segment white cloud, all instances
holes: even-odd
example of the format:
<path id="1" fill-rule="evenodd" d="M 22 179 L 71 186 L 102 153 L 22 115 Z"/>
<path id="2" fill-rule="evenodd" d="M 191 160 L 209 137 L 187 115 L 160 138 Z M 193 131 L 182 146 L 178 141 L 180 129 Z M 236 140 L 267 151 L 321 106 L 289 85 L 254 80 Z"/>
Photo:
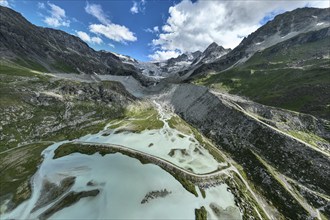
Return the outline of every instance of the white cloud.
<path id="1" fill-rule="evenodd" d="M 76 32 L 78 37 L 82 39 L 84 41 L 90 43 L 100 44 L 103 43 L 102 39 L 98 37 L 92 37 L 85 32 L 81 31 L 78 31 Z"/>
<path id="2" fill-rule="evenodd" d="M 153 33 L 153 30 L 149 28 L 143 30 L 146 32 Z"/>
<path id="3" fill-rule="evenodd" d="M 145 29 L 145 32 L 154 33 L 159 33 L 159 27 L 157 26 L 153 27 L 152 29 L 150 28 Z"/>
<path id="4" fill-rule="evenodd" d="M 113 40 L 117 42 L 121 42 L 123 43 L 127 41 L 136 41 L 137 39 L 134 35 L 134 33 L 130 31 L 127 27 L 115 24 L 110 24 L 106 25 L 100 24 L 93 24 L 89 26 L 89 29 L 92 33 L 99 34 L 103 35 L 109 39 Z"/>
<path id="5" fill-rule="evenodd" d="M 153 47 L 161 49 L 148 57 L 158 58 L 165 51 L 170 51 L 193 52 L 197 50 L 203 51 L 208 45 L 214 42 L 227 48 L 233 48 L 238 45 L 244 36 L 246 36 L 260 27 L 260 21 L 267 15 L 276 12 L 292 10 L 299 7 L 303 7 L 307 5 L 314 7 L 329 7 L 328 1 L 260 1 L 253 2 L 249 1 L 214 1 L 200 0 L 194 3 L 189 0 L 183 0 L 183 1 L 169 8 L 169 16 L 166 22 L 161 28 L 162 32 L 152 42 Z M 173 53 L 173 56 L 177 54 Z"/>
<path id="6" fill-rule="evenodd" d="M 117 42 L 125 43 L 128 41 L 136 41 L 137 39 L 133 32 L 132 32 L 126 27 L 125 26 L 112 23 L 108 18 L 108 17 L 104 12 L 101 6 L 102 5 L 90 4 L 87 1 L 87 4 L 85 8 L 85 11 L 98 19 L 101 24 L 93 24 L 89 25 L 89 31 L 95 34 L 99 34 Z"/>
<path id="7" fill-rule="evenodd" d="M 159 32 L 159 27 L 157 26 L 156 25 L 153 29 L 154 32 Z"/>
<path id="8" fill-rule="evenodd" d="M 77 36 L 83 40 L 84 41 L 90 42 L 91 41 L 90 36 L 86 33 L 81 31 L 77 31 Z"/>
<path id="9" fill-rule="evenodd" d="M 130 7 L 130 11 L 132 14 L 136 14 L 140 12 L 144 13 L 145 9 L 145 7 L 146 1 L 144 0 L 142 0 L 138 2 L 137 1 L 133 1 L 133 4 L 131 8 Z"/>
<path id="10" fill-rule="evenodd" d="M 0 6 L 9 7 L 10 7 L 9 2 L 6 0 L 0 0 Z"/>
<path id="11" fill-rule="evenodd" d="M 62 21 L 54 17 L 46 17 L 43 21 L 50 26 L 55 27 L 64 26 L 69 27 L 70 23 L 71 22 L 66 21 Z"/>
<path id="12" fill-rule="evenodd" d="M 138 3 L 137 2 L 133 2 L 133 6 L 130 8 L 130 12 L 133 14 L 137 14 L 139 11 L 138 7 Z"/>
<path id="13" fill-rule="evenodd" d="M 65 12 L 65 10 L 58 6 L 54 4 L 48 2 L 49 7 L 50 5 L 52 17 L 53 16 L 56 18 L 61 19 L 59 18 L 64 18 L 66 17 Z"/>
<path id="14" fill-rule="evenodd" d="M 115 45 L 111 43 L 108 43 L 109 46 L 113 48 L 115 48 Z"/>
<path id="15" fill-rule="evenodd" d="M 108 17 L 104 12 L 101 6 L 102 5 L 94 4 L 90 4 L 87 2 L 85 9 L 86 12 L 91 15 L 98 19 L 101 23 L 106 25 L 111 23 L 111 22 L 108 18 Z"/>
<path id="16" fill-rule="evenodd" d="M 103 43 L 102 39 L 98 37 L 92 37 L 91 40 L 92 43 L 100 44 Z"/>
<path id="17" fill-rule="evenodd" d="M 154 54 L 147 56 L 151 59 L 155 61 L 161 61 L 166 60 L 170 58 L 179 56 L 180 54 L 179 52 L 171 50 L 157 50 Z"/>
<path id="18" fill-rule="evenodd" d="M 50 26 L 57 27 L 62 26 L 69 27 L 70 25 L 70 20 L 67 19 L 65 12 L 65 10 L 58 6 L 49 2 L 47 3 L 50 8 L 48 17 L 47 15 L 43 21 Z M 43 6 L 45 6 L 44 4 Z"/>
<path id="19" fill-rule="evenodd" d="M 44 3 L 42 2 L 38 2 L 37 5 L 38 9 L 45 9 L 46 7 Z"/>

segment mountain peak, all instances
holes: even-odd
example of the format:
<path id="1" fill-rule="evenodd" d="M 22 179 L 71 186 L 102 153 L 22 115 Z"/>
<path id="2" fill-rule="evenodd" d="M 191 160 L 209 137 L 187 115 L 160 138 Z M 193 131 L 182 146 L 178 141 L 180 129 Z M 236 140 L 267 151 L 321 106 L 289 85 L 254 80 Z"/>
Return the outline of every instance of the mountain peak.
<path id="1" fill-rule="evenodd" d="M 207 47 L 205 51 L 210 49 L 214 49 L 219 47 L 219 45 L 215 42 L 212 43 Z"/>
<path id="2" fill-rule="evenodd" d="M 215 47 L 219 46 L 216 42 L 212 42 L 209 46 L 210 47 L 211 46 L 215 46 Z"/>
<path id="3" fill-rule="evenodd" d="M 205 55 L 207 55 L 215 51 L 220 52 L 222 52 L 226 50 L 225 48 L 219 45 L 215 42 L 212 43 L 207 47 L 203 53 Z"/>
<path id="4" fill-rule="evenodd" d="M 193 64 L 196 64 L 201 62 L 204 63 L 208 63 L 212 62 L 217 59 L 228 53 L 231 49 L 226 49 L 215 42 L 212 42 L 204 51 L 204 52 L 199 55 L 193 62 Z"/>
<path id="5" fill-rule="evenodd" d="M 202 52 L 198 50 L 192 53 L 191 54 L 195 57 L 199 56 L 203 53 Z"/>

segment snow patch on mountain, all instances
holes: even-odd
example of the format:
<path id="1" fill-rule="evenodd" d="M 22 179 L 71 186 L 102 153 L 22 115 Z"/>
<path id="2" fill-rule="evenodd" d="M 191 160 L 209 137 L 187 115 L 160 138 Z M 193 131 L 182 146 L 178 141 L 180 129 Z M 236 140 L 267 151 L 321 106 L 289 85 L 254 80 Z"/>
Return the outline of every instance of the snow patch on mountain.
<path id="1" fill-rule="evenodd" d="M 139 62 L 135 59 L 129 56 L 124 55 L 115 53 L 116 52 L 110 52 L 119 58 L 122 62 L 130 64 L 136 63 Z"/>

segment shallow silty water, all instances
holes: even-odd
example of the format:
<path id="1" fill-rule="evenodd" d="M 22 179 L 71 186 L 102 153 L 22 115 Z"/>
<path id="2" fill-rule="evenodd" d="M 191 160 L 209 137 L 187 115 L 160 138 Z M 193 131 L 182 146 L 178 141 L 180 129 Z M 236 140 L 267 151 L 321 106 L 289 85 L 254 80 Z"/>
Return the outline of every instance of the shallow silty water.
<path id="1" fill-rule="evenodd" d="M 186 190 L 173 176 L 154 164 L 142 164 L 139 160 L 117 153 L 102 156 L 98 153 L 91 155 L 75 153 L 53 160 L 55 150 L 64 142 L 59 142 L 48 147 L 43 153 L 44 159 L 38 170 L 32 178 L 32 195 L 30 199 L 24 202 L 12 211 L 0 217 L 4 219 L 35 219 L 53 208 L 67 195 L 71 192 L 85 192 L 98 190 L 98 194 L 92 196 L 84 197 L 77 201 L 60 207 L 49 216 L 53 219 L 175 219 L 195 219 L 195 209 L 204 206 L 208 213 L 208 217 L 212 219 L 219 218 L 242 218 L 239 210 L 234 201 L 234 197 L 227 189 L 227 185 L 223 184 L 215 186 L 205 190 L 206 198 L 202 197 L 201 193 L 197 187 L 198 197 Z M 75 141 L 117 144 L 157 156 L 182 168 L 198 174 L 211 172 L 218 169 L 219 164 L 206 149 L 201 146 L 193 135 L 186 135 L 169 127 L 167 121 L 171 116 L 157 104 L 160 118 L 164 123 L 164 127 L 158 130 L 147 130 L 140 133 L 113 133 L 108 136 L 102 136 L 102 131 L 97 134 L 87 135 Z M 43 189 L 46 182 L 53 183 L 59 186 L 62 180 L 70 177 L 75 177 L 74 183 L 69 189 L 62 193 L 55 199 L 38 209 L 34 210 L 35 206 L 45 193 Z M 148 193 L 165 190 L 169 193 L 164 196 L 151 198 L 145 203 L 141 203 Z M 212 210 L 212 206 L 222 211 L 222 215 L 217 214 Z M 177 149 L 171 157 L 169 153 L 172 149 Z M 185 150 L 184 156 L 180 150 Z M 151 142 L 154 146 L 150 147 Z"/>
<path id="2" fill-rule="evenodd" d="M 183 133 L 177 130 L 172 128 L 168 125 L 168 120 L 174 115 L 170 112 L 167 112 L 155 101 L 159 114 L 159 118 L 164 124 L 163 128 L 155 130 L 145 130 L 140 133 L 124 132 L 116 133 L 115 131 L 105 137 L 101 131 L 100 134 L 88 135 L 80 139 L 87 142 L 105 143 L 121 145 L 160 157 L 180 167 L 193 172 L 193 173 L 200 174 L 209 173 L 215 171 L 220 167 L 226 165 L 215 160 L 211 154 L 204 148 L 200 144 L 193 134 L 189 135 Z"/>
<path id="3" fill-rule="evenodd" d="M 70 191 L 80 192 L 96 189 L 101 190 L 97 196 L 83 198 L 78 202 L 70 206 L 60 210 L 51 216 L 52 219 L 105 219 L 109 218 L 116 219 L 194 219 L 194 209 L 203 206 L 207 206 L 211 203 L 218 203 L 220 197 L 222 202 L 221 208 L 235 207 L 233 195 L 226 190 L 226 185 L 221 185 L 206 191 L 207 195 L 205 200 L 201 196 L 197 197 L 185 190 L 181 184 L 173 177 L 168 173 L 157 166 L 152 164 L 148 164 L 144 165 L 136 159 L 125 156 L 119 153 L 102 156 L 98 153 L 93 155 L 85 155 L 76 153 L 56 159 L 52 159 L 54 152 L 59 143 L 51 146 L 44 151 L 45 159 L 33 179 L 33 193 L 31 198 L 19 206 L 10 213 L 3 215 L 4 219 L 18 218 L 23 219 L 35 219 L 46 210 L 53 205 L 56 201 L 34 212 L 31 212 L 38 200 L 40 195 L 42 184 L 45 180 L 59 184 L 61 180 L 67 177 L 76 177 L 75 182 Z M 167 196 L 150 200 L 142 205 L 141 202 L 148 192 L 165 189 L 170 192 Z M 93 186 L 88 185 L 89 181 L 93 183 Z M 213 193 L 216 197 L 212 196 Z"/>

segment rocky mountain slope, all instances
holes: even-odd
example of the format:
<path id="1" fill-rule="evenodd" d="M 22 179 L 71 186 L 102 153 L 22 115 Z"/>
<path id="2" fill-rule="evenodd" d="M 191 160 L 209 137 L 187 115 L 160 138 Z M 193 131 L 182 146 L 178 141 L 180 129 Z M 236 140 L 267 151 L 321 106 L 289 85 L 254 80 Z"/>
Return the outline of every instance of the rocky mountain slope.
<path id="1" fill-rule="evenodd" d="M 198 51 L 191 53 L 186 53 L 182 54 L 175 58 L 171 58 L 165 61 L 153 63 L 160 69 L 157 73 L 159 76 L 175 79 L 178 75 L 182 75 L 187 72 L 190 72 L 204 64 L 211 63 L 220 58 L 232 50 L 230 49 L 226 49 L 214 42 L 208 46 L 203 52 Z"/>
<path id="2" fill-rule="evenodd" d="M 254 54 L 248 61 L 241 65 L 214 75 L 210 75 L 195 81 L 198 84 L 206 85 L 214 89 L 246 96 L 256 101 L 264 104 L 288 109 L 300 112 L 308 113 L 323 118 L 329 119 L 330 113 L 329 102 L 330 104 L 330 80 L 329 76 L 330 64 L 330 58 L 329 54 L 330 48 L 330 27 L 301 34 Z"/>
<path id="3" fill-rule="evenodd" d="M 0 35 L 1 39 L 0 44 L 0 59 L 15 63 L 31 69 L 49 72 L 96 74 L 129 75 L 133 75 L 139 79 L 138 72 L 133 65 L 122 62 L 118 56 L 104 51 L 96 51 L 92 49 L 84 42 L 79 38 L 61 31 L 48 28 L 37 27 L 29 22 L 20 14 L 8 8 L 0 6 L 0 22 L 1 30 Z"/>
<path id="4" fill-rule="evenodd" d="M 35 172 L 42 159 L 41 152 L 48 146 L 57 141 L 70 140 L 92 133 L 100 131 L 110 119 L 124 116 L 124 109 L 136 99 L 120 83 L 96 80 L 89 82 L 81 81 L 74 79 L 63 79 L 52 75 L 58 73 L 79 73 L 74 75 L 94 77 L 98 74 L 132 75 L 139 79 L 138 71 L 132 66 L 122 62 L 116 55 L 102 51 L 95 51 L 77 37 L 68 34 L 62 31 L 46 28 L 37 27 L 28 22 L 22 15 L 8 8 L 0 6 L 0 113 L 0 162 L 1 183 L 0 198 L 1 207 L 9 200 L 8 206 L 10 210 L 31 196 L 30 179 Z M 1 215 L 5 211 L 1 209 Z"/>
<path id="5" fill-rule="evenodd" d="M 184 53 L 175 58 L 171 58 L 167 60 L 158 62 L 141 62 L 126 56 L 115 54 L 125 63 L 131 64 L 137 68 L 143 75 L 155 78 L 159 80 L 163 79 L 169 81 L 182 81 L 179 76 L 183 73 L 189 72 L 206 63 L 210 63 L 218 59 L 228 53 L 232 49 L 226 49 L 218 45 L 214 42 L 207 47 L 203 52 L 199 51 L 196 51 L 192 53 Z"/>
<path id="6" fill-rule="evenodd" d="M 0 203 L 1 207 L 7 199 L 10 199 L 9 209 L 13 208 L 29 197 L 31 192 L 30 179 L 36 170 L 38 165 L 42 160 L 41 152 L 48 146 L 55 142 L 66 140 L 72 140 L 79 137 L 102 130 L 105 125 L 110 119 L 123 117 L 126 106 L 132 103 L 136 98 L 126 91 L 126 90 L 120 83 L 107 81 L 101 82 L 80 82 L 76 80 L 61 79 L 53 75 L 45 74 L 17 65 L 1 65 L 0 80 L 0 115 L 1 119 L 0 126 L 0 158 L 1 164 L 0 169 L 1 177 Z"/>
<path id="7" fill-rule="evenodd" d="M 158 62 L 142 62 L 138 61 L 126 56 L 118 55 L 123 61 L 134 66 L 145 76 L 146 76 L 158 79 L 162 79 L 166 78 L 171 77 L 180 71 L 184 70 L 185 69 L 190 68 L 191 64 L 199 57 L 201 56 L 202 52 L 198 51 L 191 53 L 186 53 L 182 54 L 175 58 L 171 58 L 167 60 Z"/>
<path id="8" fill-rule="evenodd" d="M 242 42 L 225 56 L 215 62 L 204 64 L 190 72 L 189 73 L 189 77 L 194 77 L 201 74 L 205 74 L 212 71 L 217 72 L 221 71 L 238 64 L 243 63 L 251 57 L 255 52 L 263 50 L 281 42 L 289 39 L 299 34 L 322 29 L 330 26 L 330 9 L 301 8 L 293 11 L 284 13 L 276 16 L 273 20 L 264 25 L 247 37 L 242 40 Z"/>
<path id="9" fill-rule="evenodd" d="M 0 91 L 1 95 L 0 109 L 1 109 L 0 141 L 1 151 L 7 150 L 17 146 L 37 141 L 54 140 L 67 135 L 71 132 L 78 134 L 89 127 L 92 129 L 95 122 L 99 123 L 106 119 L 116 117 L 122 115 L 122 108 L 135 99 L 132 95 L 128 93 L 120 83 L 106 81 L 106 82 L 85 83 L 72 80 L 65 80 L 37 73 L 29 69 L 18 66 L 3 67 L 0 75 L 1 83 Z"/>
<path id="10" fill-rule="evenodd" d="M 168 73 L 164 76 L 170 76 L 186 68 L 189 68 L 194 61 L 195 60 L 203 53 L 199 51 L 195 51 L 197 52 L 190 53 L 186 53 L 182 54 L 175 58 L 171 58 L 165 61 L 156 63 L 155 64 L 160 67 L 162 72 L 164 73 Z"/>
<path id="11" fill-rule="evenodd" d="M 325 141 L 327 149 L 323 151 L 299 139 L 295 139 L 289 134 L 282 132 L 272 125 L 273 118 L 265 119 L 268 123 L 255 119 L 253 114 L 247 113 L 238 101 L 213 94 L 204 87 L 199 87 L 189 84 L 178 86 L 169 93 L 168 98 L 176 113 L 201 131 L 205 135 L 214 141 L 220 149 L 229 153 L 233 159 L 243 166 L 248 178 L 263 196 L 274 205 L 285 219 L 306 219 L 311 215 L 317 215 L 301 198 L 302 194 L 308 202 L 321 211 L 325 215 L 329 217 L 330 213 L 328 196 L 330 192 L 328 184 L 330 175 L 329 142 Z M 289 127 L 306 132 L 315 132 L 329 141 L 329 128 L 325 121 L 316 121 L 313 127 L 305 128 L 291 124 Z M 301 125 L 314 118 L 309 116 L 298 118 L 295 114 L 288 112 L 277 113 L 269 108 L 277 117 L 282 117 L 281 123 L 286 124 L 286 120 L 290 123 L 295 120 Z M 259 109 L 259 113 L 267 111 L 268 108 L 250 103 L 250 108 Z"/>
<path id="12" fill-rule="evenodd" d="M 198 64 L 204 64 L 213 62 L 226 54 L 232 50 L 230 49 L 226 49 L 214 42 L 211 44 L 192 62 L 192 66 L 196 66 Z"/>

